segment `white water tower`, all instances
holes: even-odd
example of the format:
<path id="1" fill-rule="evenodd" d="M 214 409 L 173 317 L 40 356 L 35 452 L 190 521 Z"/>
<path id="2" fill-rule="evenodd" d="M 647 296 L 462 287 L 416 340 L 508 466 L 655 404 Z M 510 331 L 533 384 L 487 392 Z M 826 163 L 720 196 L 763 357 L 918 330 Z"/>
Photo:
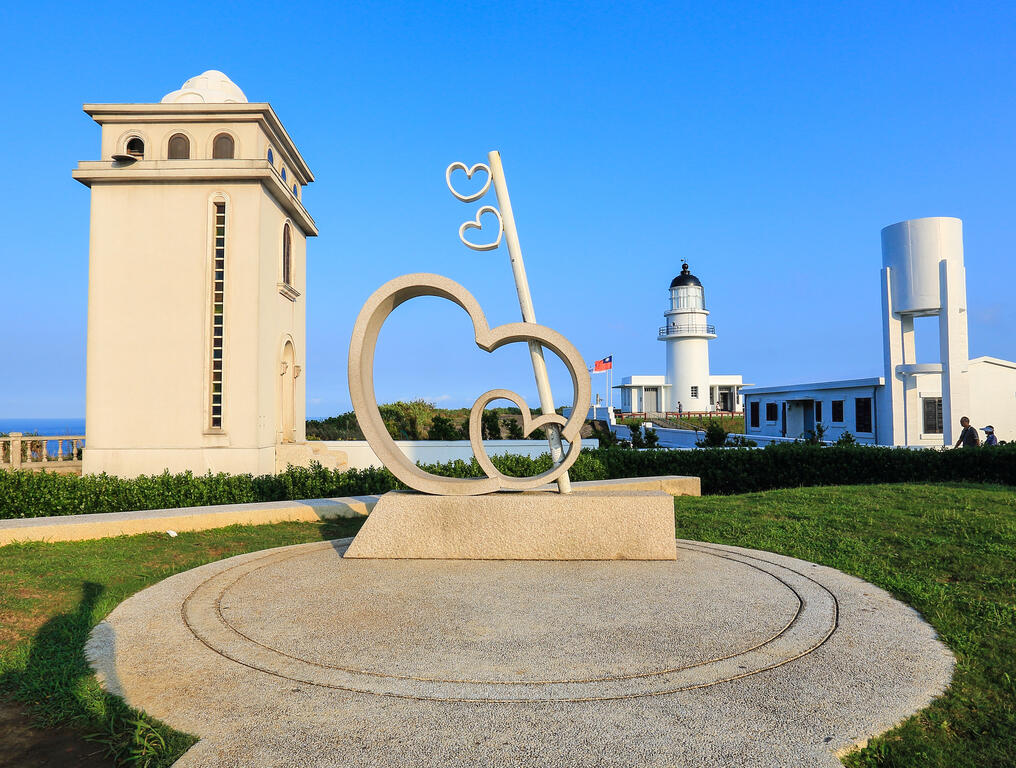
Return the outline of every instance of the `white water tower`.
<path id="1" fill-rule="evenodd" d="M 952 445 L 958 437 L 960 416 L 968 415 L 970 405 L 966 291 L 961 219 L 949 217 L 927 217 L 899 222 L 882 230 L 883 269 L 882 276 L 885 379 L 883 410 L 890 418 L 883 418 L 879 425 L 879 443 L 892 445 Z M 938 360 L 920 362 L 916 358 L 915 317 L 936 317 L 938 321 L 939 349 Z"/>
<path id="2" fill-rule="evenodd" d="M 667 344 L 666 381 L 663 410 L 677 412 L 679 402 L 683 411 L 712 411 L 710 400 L 708 342 L 716 337 L 714 326 L 707 323 L 709 313 L 705 307 L 703 287 L 700 280 L 690 272 L 687 262 L 682 262 L 682 272 L 670 284 L 670 307 L 665 313 L 666 324 L 659 329 L 658 339 Z"/>

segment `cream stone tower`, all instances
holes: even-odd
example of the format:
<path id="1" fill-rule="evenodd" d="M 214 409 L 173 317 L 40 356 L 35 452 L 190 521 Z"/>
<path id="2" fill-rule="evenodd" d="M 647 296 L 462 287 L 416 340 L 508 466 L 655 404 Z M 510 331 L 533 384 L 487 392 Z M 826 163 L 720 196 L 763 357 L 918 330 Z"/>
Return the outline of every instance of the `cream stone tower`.
<path id="1" fill-rule="evenodd" d="M 71 175 L 91 189 L 85 472 L 131 476 L 169 471 L 270 473 L 289 463 L 306 463 L 304 362 L 306 351 L 305 319 L 306 239 L 318 231 L 301 200 L 304 188 L 314 177 L 269 103 L 249 103 L 241 90 L 222 73 L 209 70 L 153 104 L 87 104 L 84 109 L 101 127 L 101 160 L 81 162 Z"/>

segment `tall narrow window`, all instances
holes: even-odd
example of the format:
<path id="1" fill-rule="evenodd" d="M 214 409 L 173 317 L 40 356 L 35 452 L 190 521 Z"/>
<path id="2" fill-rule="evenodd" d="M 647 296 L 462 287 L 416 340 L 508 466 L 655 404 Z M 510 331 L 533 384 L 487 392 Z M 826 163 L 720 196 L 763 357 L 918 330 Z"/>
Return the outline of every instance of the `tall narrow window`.
<path id="1" fill-rule="evenodd" d="M 698 399 L 698 386 L 691 386 L 690 389 L 690 397 L 694 399 Z"/>
<path id="2" fill-rule="evenodd" d="M 853 426 L 860 432 L 872 432 L 872 397 L 858 397 L 853 400 Z"/>
<path id="3" fill-rule="evenodd" d="M 283 237 L 282 269 L 283 281 L 286 285 L 292 285 L 291 256 L 291 229 L 288 223 L 284 226 Z"/>
<path id="4" fill-rule="evenodd" d="M 175 134 L 169 139 L 168 148 L 168 159 L 189 159 L 190 149 L 189 144 L 189 140 L 184 134 Z"/>
<path id="5" fill-rule="evenodd" d="M 941 397 L 926 397 L 922 398 L 923 408 L 923 432 L 927 434 L 943 434 L 943 409 Z"/>
<path id="6" fill-rule="evenodd" d="M 233 138 L 229 135 L 224 133 L 216 136 L 213 142 L 213 146 L 212 155 L 213 159 L 234 159 L 234 143 Z"/>
<path id="7" fill-rule="evenodd" d="M 766 404 L 766 422 L 776 422 L 779 414 L 778 404 L 776 403 L 770 402 Z"/>
<path id="8" fill-rule="evenodd" d="M 822 401 L 816 400 L 814 403 L 814 417 L 816 423 L 821 423 L 822 419 Z"/>
<path id="9" fill-rule="evenodd" d="M 831 404 L 831 419 L 833 423 L 844 423 L 844 400 L 834 400 Z"/>
<path id="10" fill-rule="evenodd" d="M 212 260 L 212 313 L 210 404 L 210 428 L 221 429 L 223 424 L 223 372 L 224 308 L 226 215 L 226 203 L 216 202 L 214 206 L 214 212 Z"/>
<path id="11" fill-rule="evenodd" d="M 749 406 L 750 418 L 750 426 L 757 429 L 760 425 L 760 412 L 759 403 L 755 401 L 751 401 Z"/>

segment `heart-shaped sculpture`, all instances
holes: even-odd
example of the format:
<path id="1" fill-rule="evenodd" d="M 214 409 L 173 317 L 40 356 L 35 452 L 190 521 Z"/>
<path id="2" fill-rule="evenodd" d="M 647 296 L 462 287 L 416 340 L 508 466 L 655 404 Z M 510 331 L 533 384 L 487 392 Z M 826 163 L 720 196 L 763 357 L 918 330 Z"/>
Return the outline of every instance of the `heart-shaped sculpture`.
<path id="1" fill-rule="evenodd" d="M 490 169 L 486 164 L 478 163 L 469 168 L 463 162 L 454 162 L 447 167 L 446 172 L 446 184 L 453 195 L 459 200 L 467 203 L 475 201 L 479 199 L 485 195 L 491 185 L 492 177 Z M 451 180 L 451 176 L 454 170 L 461 170 L 465 172 L 467 179 L 471 179 L 474 174 L 480 170 L 484 171 L 487 175 L 486 182 L 479 191 L 469 195 L 461 195 L 454 187 Z"/>
<path id="2" fill-rule="evenodd" d="M 504 230 L 503 221 L 500 213 L 496 207 L 490 206 L 483 206 L 478 211 L 475 220 L 464 222 L 459 229 L 459 235 L 460 239 L 468 248 L 479 251 L 495 250 L 499 245 L 502 239 Z M 479 221 L 484 213 L 492 213 L 496 217 L 498 224 L 498 233 L 495 241 L 487 244 L 475 244 L 466 239 L 465 234 L 466 230 L 471 229 L 482 230 L 482 223 Z"/>
<path id="3" fill-rule="evenodd" d="M 512 323 L 490 328 L 478 302 L 463 286 L 443 276 L 431 274 L 410 274 L 395 279 L 382 286 L 367 300 L 356 321 L 349 350 L 348 371 L 350 396 L 358 422 L 370 447 L 386 467 L 408 486 L 422 492 L 443 495 L 476 495 L 501 490 L 527 490 L 551 482 L 565 472 L 577 459 L 581 445 L 579 433 L 584 422 L 591 391 L 589 374 L 581 355 L 563 335 L 545 326 L 533 323 Z M 450 478 L 430 474 L 413 463 L 398 447 L 388 432 L 377 406 L 373 380 L 374 353 L 381 327 L 394 309 L 406 301 L 421 296 L 433 296 L 450 300 L 464 309 L 472 320 L 475 343 L 488 353 L 510 343 L 536 341 L 556 354 L 564 363 L 571 375 L 574 395 L 571 415 L 567 420 L 556 414 L 547 414 L 531 419 L 529 408 L 521 396 L 508 390 L 496 389 L 484 393 L 473 403 L 470 419 L 470 443 L 479 464 L 487 476 L 480 478 Z M 525 434 L 550 424 L 562 425 L 561 437 L 570 444 L 563 461 L 548 471 L 534 477 L 514 478 L 498 472 L 486 454 L 480 434 L 481 414 L 486 405 L 497 399 L 508 399 L 521 409 Z"/>

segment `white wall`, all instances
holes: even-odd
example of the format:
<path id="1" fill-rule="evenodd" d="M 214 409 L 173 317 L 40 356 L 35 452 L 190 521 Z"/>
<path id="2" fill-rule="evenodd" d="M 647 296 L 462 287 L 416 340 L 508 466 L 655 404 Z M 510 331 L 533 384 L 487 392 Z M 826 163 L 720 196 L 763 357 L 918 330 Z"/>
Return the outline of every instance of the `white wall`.
<path id="1" fill-rule="evenodd" d="M 1016 363 L 992 358 L 983 357 L 970 361 L 969 368 L 970 397 L 969 414 L 973 426 L 979 429 L 989 424 L 994 425 L 996 435 L 1000 441 L 1016 441 Z M 984 432 L 979 432 L 982 442 L 985 436 Z"/>
<path id="2" fill-rule="evenodd" d="M 807 408 L 814 412 L 814 404 L 805 404 L 800 401 L 817 401 L 822 403 L 822 417 L 819 423 L 826 427 L 824 440 L 835 441 L 846 431 L 851 432 L 859 443 L 876 444 L 876 432 L 858 432 L 856 422 L 856 398 L 872 398 L 872 408 L 873 430 L 877 430 L 879 421 L 887 416 L 879 408 L 881 386 L 862 385 L 855 387 L 799 389 L 744 394 L 745 403 L 746 433 L 752 440 L 757 436 L 782 437 L 782 404 L 787 403 L 787 428 L 785 437 L 792 439 L 800 437 L 802 433 L 812 428 L 813 418 L 808 419 Z M 832 401 L 843 401 L 843 421 L 835 423 L 832 419 Z M 751 425 L 751 405 L 753 401 L 759 403 L 759 424 L 756 428 Z M 772 421 L 766 419 L 766 403 L 776 404 L 776 420 Z"/>

